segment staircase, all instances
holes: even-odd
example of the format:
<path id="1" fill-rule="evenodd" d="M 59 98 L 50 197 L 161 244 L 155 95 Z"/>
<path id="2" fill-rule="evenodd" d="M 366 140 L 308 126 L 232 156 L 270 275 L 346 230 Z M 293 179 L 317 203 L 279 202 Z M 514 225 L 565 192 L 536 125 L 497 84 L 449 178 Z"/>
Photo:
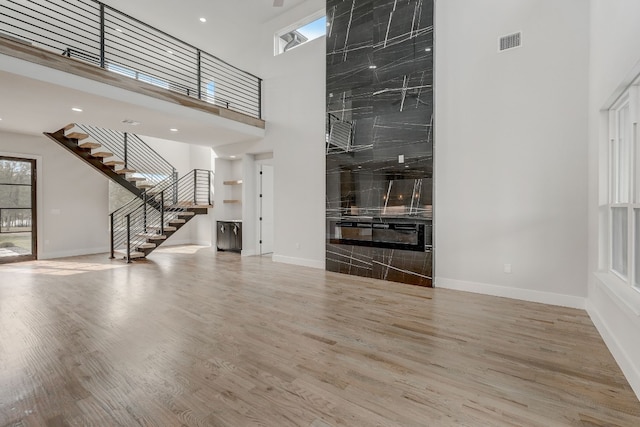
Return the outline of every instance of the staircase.
<path id="1" fill-rule="evenodd" d="M 135 199 L 119 209 L 110 214 L 111 222 L 111 258 L 121 257 L 129 261 L 144 258 L 164 242 L 188 222 L 198 214 L 208 214 L 208 209 L 212 207 L 211 196 L 212 172 L 207 170 L 195 169 L 178 180 L 169 178 L 143 194 L 142 199 Z"/>
<path id="2" fill-rule="evenodd" d="M 169 177 L 175 177 L 176 171 L 174 167 L 137 136 L 138 135 L 72 123 L 55 132 L 44 134 L 99 171 L 140 198 L 144 191 L 157 185 Z"/>
<path id="3" fill-rule="evenodd" d="M 207 214 L 212 205 L 211 200 L 212 171 L 196 169 L 179 179 L 174 167 L 144 142 L 137 135 L 73 123 L 53 133 L 44 133 L 50 138 L 106 176 L 131 192 L 135 197 L 128 203 L 110 214 L 111 233 L 110 258 L 120 257 L 130 262 L 137 259 L 142 259 L 163 243 L 196 215 Z"/>

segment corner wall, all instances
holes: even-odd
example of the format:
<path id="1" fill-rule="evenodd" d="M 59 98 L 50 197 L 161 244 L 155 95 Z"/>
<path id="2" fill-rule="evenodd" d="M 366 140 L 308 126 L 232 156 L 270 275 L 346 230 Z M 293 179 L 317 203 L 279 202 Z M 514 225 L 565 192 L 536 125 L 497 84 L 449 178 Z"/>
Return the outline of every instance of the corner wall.
<path id="1" fill-rule="evenodd" d="M 493 0 L 480 2 L 465 0 L 436 0 L 436 76 L 436 122 L 434 227 L 435 233 L 435 286 L 583 308 L 586 294 L 587 222 L 587 153 L 588 3 L 581 0 L 568 0 L 560 2 Z M 522 46 L 498 54 L 498 37 L 522 30 Z"/>

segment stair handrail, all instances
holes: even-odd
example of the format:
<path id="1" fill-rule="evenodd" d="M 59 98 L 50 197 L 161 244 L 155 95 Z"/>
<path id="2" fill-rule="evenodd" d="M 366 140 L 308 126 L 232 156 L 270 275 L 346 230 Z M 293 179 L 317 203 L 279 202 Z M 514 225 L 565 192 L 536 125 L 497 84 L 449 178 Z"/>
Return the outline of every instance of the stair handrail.
<path id="1" fill-rule="evenodd" d="M 107 150 L 112 153 L 114 158 L 118 159 L 124 162 L 124 168 L 132 168 L 136 171 L 131 175 L 142 177 L 149 181 L 153 186 L 157 185 L 165 179 L 172 177 L 175 173 L 175 167 L 170 163 L 136 134 L 108 129 L 82 124 L 74 123 L 73 126 L 83 133 L 89 135 L 91 139 L 98 143 Z"/>
<path id="2" fill-rule="evenodd" d="M 146 194 L 147 197 L 159 189 L 163 189 L 170 185 L 178 179 L 174 176 L 168 177 L 152 188 L 145 190 L 140 197 L 134 197 L 128 202 L 111 212 L 109 215 L 119 214 L 123 211 L 129 209 L 134 209 L 138 207 L 142 202 L 142 200 Z M 154 189 L 155 191 L 150 191 Z"/>
<path id="3" fill-rule="evenodd" d="M 115 258 L 115 250 L 120 249 L 126 253 L 125 258 L 129 263 L 132 258 L 131 253 L 146 242 L 149 235 L 165 235 L 166 223 L 178 218 L 179 214 L 192 208 L 207 207 L 212 206 L 213 180 L 213 172 L 205 169 L 195 169 L 179 179 L 174 181 L 167 180 L 160 186 L 145 192 L 142 199 L 134 199 L 122 207 L 110 214 L 111 258 Z"/>

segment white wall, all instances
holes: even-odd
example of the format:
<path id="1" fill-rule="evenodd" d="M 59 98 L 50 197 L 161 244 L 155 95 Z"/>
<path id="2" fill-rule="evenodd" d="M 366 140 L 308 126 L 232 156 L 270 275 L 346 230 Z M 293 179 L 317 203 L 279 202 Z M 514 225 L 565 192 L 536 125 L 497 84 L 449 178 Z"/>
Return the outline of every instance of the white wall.
<path id="1" fill-rule="evenodd" d="M 608 107 L 611 95 L 615 93 L 618 86 L 627 81 L 627 77 L 640 72 L 640 2 L 633 0 L 591 0 L 590 54 L 589 147 L 589 243 L 588 281 L 589 283 L 587 308 L 599 331 L 628 379 L 636 394 L 640 397 L 640 342 L 638 338 L 640 331 L 640 296 L 631 290 L 625 289 L 632 294 L 626 295 L 601 279 L 602 275 L 595 276 L 599 268 L 598 256 L 599 250 L 598 225 L 599 219 L 599 185 L 607 180 L 599 180 L 599 166 L 607 163 L 606 152 L 607 131 L 606 114 L 599 110 Z"/>
<path id="2" fill-rule="evenodd" d="M 274 260 L 278 261 L 323 268 L 325 264 L 325 240 L 324 229 L 325 207 L 325 119 L 325 37 L 320 38 L 278 56 L 273 56 L 273 37 L 275 32 L 324 8 L 324 0 L 309 0 L 263 26 L 257 38 L 260 42 L 257 46 L 261 66 L 259 74 L 264 80 L 264 115 L 267 125 L 266 137 L 261 143 L 267 147 L 273 147 L 274 183 Z"/>
<path id="3" fill-rule="evenodd" d="M 193 169 L 191 162 L 192 160 L 190 144 L 184 143 L 146 136 L 141 136 L 141 139 L 162 157 L 175 167 L 179 177 L 181 177 Z"/>
<path id="4" fill-rule="evenodd" d="M 533 0 L 488 0 L 481 2 L 466 0 L 436 0 L 436 52 L 435 227 L 435 286 L 446 287 L 570 306 L 583 306 L 586 294 L 587 154 L 588 2 L 577 0 L 556 2 Z M 522 47 L 498 54 L 498 37 L 517 31 L 523 31 Z M 512 274 L 504 273 L 504 264 L 511 264 Z"/>
<path id="5" fill-rule="evenodd" d="M 190 232 L 191 243 L 207 246 L 212 246 L 212 232 L 215 228 L 213 211 L 211 208 L 208 215 L 198 215 L 189 222 L 188 228 Z M 212 151 L 209 147 L 190 145 L 190 164 L 192 169 L 213 170 L 212 156 L 211 155 Z"/>
<path id="6" fill-rule="evenodd" d="M 37 159 L 38 177 L 38 259 L 47 259 L 84 254 L 109 252 L 108 179 L 53 141 L 42 135 L 28 135 L 0 132 L 0 155 L 11 155 Z"/>

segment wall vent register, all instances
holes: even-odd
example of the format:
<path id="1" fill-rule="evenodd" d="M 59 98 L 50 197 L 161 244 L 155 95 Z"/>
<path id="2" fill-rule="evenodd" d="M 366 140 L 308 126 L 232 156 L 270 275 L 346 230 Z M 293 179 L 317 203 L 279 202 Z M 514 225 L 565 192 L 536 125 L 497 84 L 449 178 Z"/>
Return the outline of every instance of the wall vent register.
<path id="1" fill-rule="evenodd" d="M 515 48 L 521 46 L 522 40 L 522 33 L 520 32 L 511 34 L 500 37 L 499 42 L 499 51 L 503 51 Z"/>

